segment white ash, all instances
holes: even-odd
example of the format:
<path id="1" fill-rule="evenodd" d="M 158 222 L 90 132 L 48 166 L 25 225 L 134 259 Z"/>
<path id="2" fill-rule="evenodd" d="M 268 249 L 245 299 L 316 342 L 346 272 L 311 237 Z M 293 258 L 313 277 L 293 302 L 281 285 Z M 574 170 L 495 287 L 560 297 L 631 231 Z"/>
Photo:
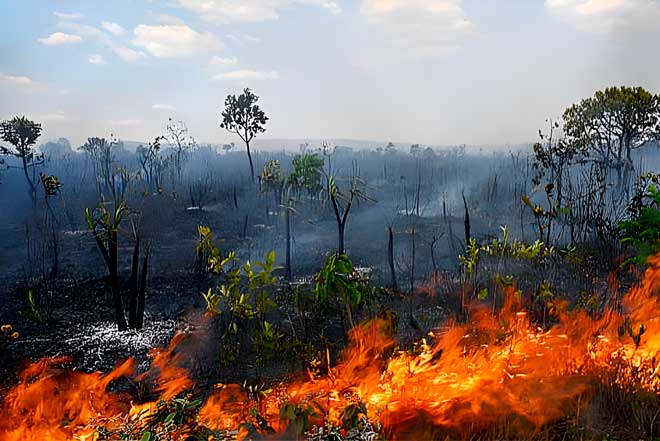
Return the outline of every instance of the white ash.
<path id="1" fill-rule="evenodd" d="M 145 356 L 151 348 L 166 347 L 177 329 L 177 322 L 173 320 L 161 320 L 153 322 L 149 320 L 141 330 L 135 330 L 119 331 L 115 322 L 100 322 L 92 324 L 75 326 L 71 330 L 70 337 L 58 342 L 57 351 L 64 355 L 75 353 L 84 353 L 85 359 L 80 361 L 84 369 L 106 370 L 122 359 L 130 357 L 137 357 L 142 370 L 149 363 Z"/>

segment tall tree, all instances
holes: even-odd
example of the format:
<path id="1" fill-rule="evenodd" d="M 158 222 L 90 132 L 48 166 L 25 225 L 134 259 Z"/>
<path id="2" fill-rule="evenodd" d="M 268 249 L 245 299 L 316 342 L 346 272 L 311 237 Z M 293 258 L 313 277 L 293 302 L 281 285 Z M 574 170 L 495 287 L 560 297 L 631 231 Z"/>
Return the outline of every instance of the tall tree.
<path id="1" fill-rule="evenodd" d="M 268 120 L 266 115 L 257 104 L 259 97 L 252 92 L 249 88 L 245 88 L 242 94 L 237 97 L 236 95 L 228 95 L 225 101 L 225 107 L 221 114 L 222 122 L 221 120 L 220 127 L 230 132 L 238 135 L 245 144 L 250 168 L 251 178 L 254 182 L 255 175 L 253 161 L 251 153 L 250 144 L 253 139 L 257 134 L 265 132 L 265 125 Z"/>
<path id="2" fill-rule="evenodd" d="M 604 169 L 615 169 L 619 188 L 624 184 L 629 171 L 633 169 L 631 151 L 658 140 L 660 136 L 660 96 L 652 94 L 641 87 L 623 87 L 612 87 L 596 92 L 592 98 L 588 98 L 568 108 L 564 113 L 564 131 L 566 135 L 566 142 L 572 143 L 577 150 L 584 150 Z"/>
<path id="3" fill-rule="evenodd" d="M 183 161 L 188 153 L 189 153 L 196 147 L 196 143 L 193 137 L 189 135 L 189 132 L 187 127 L 183 121 L 175 121 L 171 118 L 169 118 L 166 128 L 166 134 L 163 138 L 167 140 L 173 150 L 173 159 L 177 178 L 180 178 L 182 169 Z"/>
<path id="4" fill-rule="evenodd" d="M 29 170 L 34 167 L 43 164 L 43 155 L 36 154 L 34 146 L 41 134 L 42 128 L 41 124 L 32 121 L 23 116 L 0 122 L 0 136 L 4 142 L 11 144 L 12 148 L 0 146 L 0 154 L 14 156 L 20 159 L 22 163 L 22 167 L 28 186 L 29 196 L 34 205 L 36 202 L 36 195 L 37 189 L 34 177 L 30 175 Z"/>

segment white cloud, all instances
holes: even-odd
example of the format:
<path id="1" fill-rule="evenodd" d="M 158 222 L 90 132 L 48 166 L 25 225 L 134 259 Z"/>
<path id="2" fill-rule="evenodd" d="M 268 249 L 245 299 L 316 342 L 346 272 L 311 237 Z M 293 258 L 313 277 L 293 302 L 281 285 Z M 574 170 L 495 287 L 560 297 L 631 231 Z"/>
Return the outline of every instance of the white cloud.
<path id="1" fill-rule="evenodd" d="M 258 71 L 246 69 L 238 70 L 220 73 L 214 76 L 213 79 L 218 80 L 241 81 L 252 81 L 275 80 L 281 79 L 277 71 Z"/>
<path id="2" fill-rule="evenodd" d="M 123 27 L 117 23 L 105 21 L 102 21 L 101 26 L 106 30 L 112 34 L 116 36 L 124 35 L 125 31 Z"/>
<path id="3" fill-rule="evenodd" d="M 209 62 L 209 66 L 214 68 L 225 69 L 238 65 L 238 59 L 235 57 L 225 58 L 217 56 L 213 56 Z"/>
<path id="4" fill-rule="evenodd" d="M 149 15 L 151 19 L 159 24 L 174 25 L 179 25 L 184 24 L 184 21 L 178 17 L 167 14 L 159 13 L 151 11 L 150 10 Z"/>
<path id="5" fill-rule="evenodd" d="M 90 39 L 95 41 L 108 48 L 124 61 L 130 63 L 136 63 L 142 61 L 147 58 L 146 54 L 142 51 L 134 49 L 119 43 L 108 33 L 96 27 L 72 22 L 62 22 L 57 25 L 63 29 L 83 35 Z M 103 29 L 112 28 L 114 23 L 106 22 L 102 22 Z M 101 63 L 94 63 L 88 58 L 89 63 L 99 64 Z M 122 27 L 122 32 L 124 31 Z"/>
<path id="6" fill-rule="evenodd" d="M 209 33 L 204 33 L 198 32 L 185 25 L 162 25 L 152 26 L 141 24 L 136 27 L 134 31 L 135 37 L 133 41 L 134 44 L 143 48 L 152 55 L 158 58 L 171 58 L 184 57 L 198 55 L 222 49 L 223 45 L 216 37 Z"/>
<path id="7" fill-rule="evenodd" d="M 106 62 L 103 56 L 99 54 L 90 54 L 88 58 L 88 62 L 91 64 L 99 65 L 103 65 L 107 63 Z"/>
<path id="8" fill-rule="evenodd" d="M 80 43 L 83 39 L 78 35 L 71 34 L 67 34 L 60 32 L 56 32 L 51 34 L 47 37 L 39 39 L 39 43 L 40 42 L 45 45 L 52 46 L 70 44 Z"/>
<path id="9" fill-rule="evenodd" d="M 337 1 L 333 0 L 177 0 L 177 5 L 182 8 L 189 10 L 200 15 L 203 19 L 216 24 L 224 24 L 242 22 L 260 22 L 278 19 L 281 11 L 286 8 L 298 4 L 316 5 L 321 7 L 334 14 L 341 14 L 341 9 Z"/>
<path id="10" fill-rule="evenodd" d="M 79 13 L 64 13 L 55 11 L 53 14 L 60 19 L 65 20 L 75 20 L 83 17 L 83 14 Z"/>
<path id="11" fill-rule="evenodd" d="M 615 32 L 619 31 L 626 32 L 631 31 L 642 32 L 648 30 L 658 30 L 658 22 L 660 18 L 660 3 L 656 0 L 545 0 L 545 7 L 561 19 L 582 31 L 601 33 Z"/>
<path id="12" fill-rule="evenodd" d="M 145 59 L 146 55 L 144 52 L 135 50 L 124 46 L 116 46 L 111 48 L 114 53 L 118 56 L 124 61 L 130 63 L 136 63 L 141 61 Z"/>
<path id="13" fill-rule="evenodd" d="M 75 33 L 89 38 L 96 39 L 100 39 L 103 41 L 107 41 L 108 37 L 105 33 L 96 27 L 73 22 L 66 21 L 58 23 L 58 27 L 67 31 Z"/>
<path id="14" fill-rule="evenodd" d="M 39 89 L 46 89 L 46 86 L 43 84 L 35 81 L 29 77 L 25 76 L 21 76 L 7 75 L 0 72 L 0 87 L 8 87 L 14 89 L 18 88 L 38 90 Z"/>
<path id="15" fill-rule="evenodd" d="M 241 46 L 243 46 L 249 43 L 252 44 L 260 43 L 261 40 L 257 37 L 251 35 L 245 34 L 241 34 L 237 35 L 233 34 L 227 34 L 225 37 L 228 39 Z"/>
<path id="16" fill-rule="evenodd" d="M 366 22 L 377 28 L 378 32 L 383 32 L 385 41 L 404 53 L 415 55 L 438 55 L 461 47 L 466 38 L 476 33 L 476 26 L 469 21 L 462 6 L 462 0 L 362 0 L 360 11 Z"/>
<path id="17" fill-rule="evenodd" d="M 19 86 L 29 86 L 34 83 L 32 79 L 28 77 L 24 76 L 14 76 L 10 75 L 0 74 L 0 85 Z"/>
<path id="18" fill-rule="evenodd" d="M 153 104 L 152 107 L 152 109 L 156 110 L 167 111 L 175 111 L 176 109 L 174 106 L 165 104 Z"/>

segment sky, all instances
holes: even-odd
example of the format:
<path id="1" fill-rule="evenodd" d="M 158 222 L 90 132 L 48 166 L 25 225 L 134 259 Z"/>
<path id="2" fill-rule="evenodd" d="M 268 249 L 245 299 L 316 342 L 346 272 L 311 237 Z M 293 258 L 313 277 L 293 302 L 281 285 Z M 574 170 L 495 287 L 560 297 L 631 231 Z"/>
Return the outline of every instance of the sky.
<path id="1" fill-rule="evenodd" d="M 558 118 L 566 107 L 609 85 L 642 86 L 655 93 L 660 93 L 660 0 L 110 0 L 0 0 L 0 119 L 25 115 L 44 124 L 43 141 L 66 136 L 77 147 L 88 137 L 111 135 L 130 141 L 147 141 L 163 133 L 169 117 L 184 122 L 198 142 L 224 143 L 235 139 L 218 126 L 224 98 L 249 86 L 260 98 L 260 105 L 270 118 L 264 138 L 356 139 L 443 145 L 506 145 L 534 141 L 547 118 Z"/>

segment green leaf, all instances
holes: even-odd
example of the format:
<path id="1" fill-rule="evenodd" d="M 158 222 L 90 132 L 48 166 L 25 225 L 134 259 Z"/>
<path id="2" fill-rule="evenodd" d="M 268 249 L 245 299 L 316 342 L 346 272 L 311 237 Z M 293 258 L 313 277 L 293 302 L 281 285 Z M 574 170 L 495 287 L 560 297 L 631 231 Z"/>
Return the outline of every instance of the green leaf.
<path id="1" fill-rule="evenodd" d="M 146 431 L 148 432 L 144 432 L 140 439 L 140 441 L 150 441 L 152 437 L 151 432 L 150 432 Z"/>
<path id="2" fill-rule="evenodd" d="M 168 414 L 164 421 L 164 425 L 170 425 L 174 419 L 174 417 L 177 415 L 173 412 L 169 414 Z"/>

